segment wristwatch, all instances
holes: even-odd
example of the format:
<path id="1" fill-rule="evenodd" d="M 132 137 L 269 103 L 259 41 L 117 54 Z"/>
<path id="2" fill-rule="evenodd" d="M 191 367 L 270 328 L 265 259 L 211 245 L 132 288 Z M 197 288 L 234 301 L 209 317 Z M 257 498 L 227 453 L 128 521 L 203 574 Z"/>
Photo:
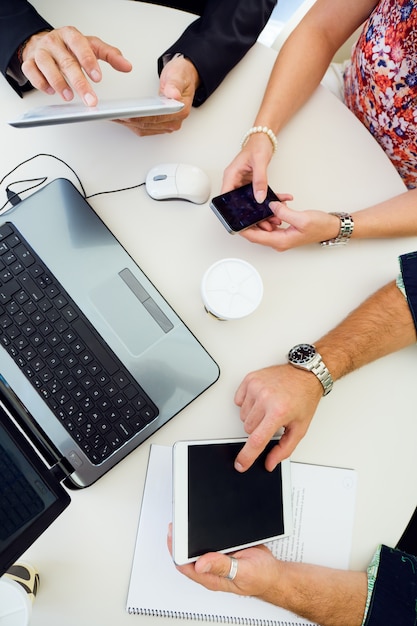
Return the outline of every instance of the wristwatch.
<path id="1" fill-rule="evenodd" d="M 324 363 L 321 356 L 317 351 L 314 345 L 308 344 L 298 344 L 291 349 L 288 354 L 288 362 L 292 365 L 300 369 L 304 369 L 311 372 L 316 375 L 322 385 L 324 390 L 323 395 L 327 395 L 331 390 L 333 386 L 333 379 L 328 369 Z"/>
<path id="2" fill-rule="evenodd" d="M 352 235 L 354 227 L 354 221 L 352 215 L 344 212 L 332 212 L 329 214 L 337 216 L 340 220 L 340 227 L 339 234 L 334 238 L 320 242 L 321 247 L 342 245 L 347 243 Z"/>

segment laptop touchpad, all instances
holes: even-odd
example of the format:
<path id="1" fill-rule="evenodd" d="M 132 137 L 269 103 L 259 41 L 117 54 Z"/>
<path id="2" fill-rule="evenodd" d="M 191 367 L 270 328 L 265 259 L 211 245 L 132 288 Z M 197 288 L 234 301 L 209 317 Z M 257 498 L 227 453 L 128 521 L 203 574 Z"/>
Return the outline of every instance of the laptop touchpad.
<path id="1" fill-rule="evenodd" d="M 91 298 L 98 310 L 132 355 L 138 356 L 147 348 L 172 329 L 173 324 L 138 280 L 129 269 L 125 268 L 91 291 Z"/>

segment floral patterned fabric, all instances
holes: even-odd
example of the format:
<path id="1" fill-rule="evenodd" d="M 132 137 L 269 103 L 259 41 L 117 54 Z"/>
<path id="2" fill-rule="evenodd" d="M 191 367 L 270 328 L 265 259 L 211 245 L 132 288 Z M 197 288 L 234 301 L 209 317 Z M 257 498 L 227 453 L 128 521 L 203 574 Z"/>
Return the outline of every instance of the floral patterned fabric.
<path id="1" fill-rule="evenodd" d="M 352 52 L 351 62 L 346 69 L 344 76 L 346 104 L 372 134 L 385 151 L 399 172 L 408 188 L 417 188 L 417 0 L 381 0 L 378 4 L 365 24 L 360 37 Z"/>

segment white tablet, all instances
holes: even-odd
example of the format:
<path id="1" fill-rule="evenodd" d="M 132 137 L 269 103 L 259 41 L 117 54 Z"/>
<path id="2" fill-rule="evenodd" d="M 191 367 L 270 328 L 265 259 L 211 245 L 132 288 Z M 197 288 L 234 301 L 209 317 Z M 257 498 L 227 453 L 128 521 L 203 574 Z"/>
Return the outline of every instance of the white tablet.
<path id="1" fill-rule="evenodd" d="M 239 474 L 234 468 L 234 460 L 246 439 L 228 439 L 201 441 L 179 441 L 173 445 L 173 558 L 178 565 L 194 561 L 202 554 L 213 551 L 229 552 L 263 543 L 289 535 L 292 531 L 292 520 L 290 466 L 289 460 L 282 461 L 272 473 L 265 469 L 265 457 L 276 441 L 272 441 L 248 471 Z"/>
<path id="2" fill-rule="evenodd" d="M 181 102 L 161 96 L 154 96 L 150 97 L 108 100 L 100 100 L 96 107 L 89 107 L 81 103 L 63 103 L 43 106 L 31 109 L 25 113 L 19 118 L 7 121 L 10 125 L 20 128 L 71 123 L 96 120 L 106 120 L 149 116 L 154 115 L 164 115 L 180 111 L 185 105 Z"/>

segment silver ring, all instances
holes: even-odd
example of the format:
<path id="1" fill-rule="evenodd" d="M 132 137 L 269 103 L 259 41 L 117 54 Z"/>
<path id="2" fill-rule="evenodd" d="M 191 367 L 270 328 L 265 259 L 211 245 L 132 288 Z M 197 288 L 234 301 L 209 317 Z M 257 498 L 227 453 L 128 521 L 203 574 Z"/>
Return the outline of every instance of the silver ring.
<path id="1" fill-rule="evenodd" d="M 237 574 L 238 568 L 238 560 L 234 557 L 230 557 L 231 561 L 230 569 L 228 574 L 225 578 L 229 580 L 234 580 Z"/>

